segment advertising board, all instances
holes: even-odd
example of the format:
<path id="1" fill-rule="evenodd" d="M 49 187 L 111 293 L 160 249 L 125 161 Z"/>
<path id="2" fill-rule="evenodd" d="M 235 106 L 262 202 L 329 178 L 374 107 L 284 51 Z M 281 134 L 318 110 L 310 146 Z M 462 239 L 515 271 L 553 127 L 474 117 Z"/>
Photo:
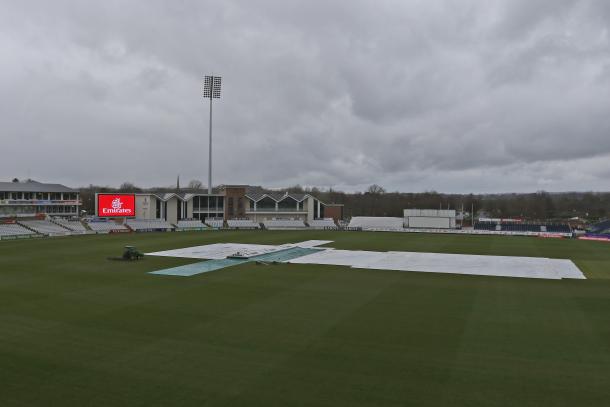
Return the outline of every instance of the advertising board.
<path id="1" fill-rule="evenodd" d="M 131 194 L 97 194 L 97 217 L 135 217 L 135 195 Z"/>

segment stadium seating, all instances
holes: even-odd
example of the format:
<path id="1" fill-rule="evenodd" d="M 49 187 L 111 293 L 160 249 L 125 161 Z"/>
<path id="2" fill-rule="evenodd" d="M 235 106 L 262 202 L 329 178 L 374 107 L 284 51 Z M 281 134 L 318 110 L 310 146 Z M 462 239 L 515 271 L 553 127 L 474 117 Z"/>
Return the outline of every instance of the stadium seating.
<path id="1" fill-rule="evenodd" d="M 312 229 L 339 229 L 332 218 L 325 218 L 323 219 L 316 219 L 309 222 L 308 221 L 309 225 Z"/>
<path id="2" fill-rule="evenodd" d="M 270 230 L 279 229 L 302 229 L 307 227 L 302 220 L 288 219 L 275 219 L 271 220 L 267 220 L 263 222 L 265 228 Z"/>
<path id="3" fill-rule="evenodd" d="M 33 230 L 38 233 L 52 236 L 56 236 L 67 235 L 71 234 L 69 230 L 59 225 L 47 220 L 25 220 L 19 222 L 28 228 Z"/>
<path id="4" fill-rule="evenodd" d="M 495 231 L 496 229 L 497 224 L 494 222 L 475 222 L 474 229 L 476 230 L 480 230 Z"/>
<path id="5" fill-rule="evenodd" d="M 500 223 L 485 221 L 475 222 L 474 230 L 493 231 L 513 232 L 520 233 L 571 233 L 572 231 L 569 225 L 565 224 L 551 224 L 529 223 L 522 223 L 506 222 Z"/>
<path id="6" fill-rule="evenodd" d="M 610 233 L 610 220 L 607 220 L 600 222 L 591 226 L 590 228 L 590 232 L 595 233 Z"/>
<path id="7" fill-rule="evenodd" d="M 217 228 L 219 229 L 224 227 L 224 220 L 222 219 L 206 219 L 205 222 L 207 225 L 213 228 Z"/>
<path id="8" fill-rule="evenodd" d="M 234 229 L 258 229 L 260 228 L 260 224 L 256 223 L 253 221 L 249 219 L 230 219 L 232 220 L 227 220 L 227 224 L 229 228 Z"/>
<path id="9" fill-rule="evenodd" d="M 89 228 L 97 233 L 108 233 L 112 231 L 129 231 L 129 229 L 123 225 L 108 221 L 89 221 L 87 224 Z"/>
<path id="10" fill-rule="evenodd" d="M 199 220 L 195 219 L 196 220 L 180 220 L 175 224 L 176 228 L 180 230 L 199 229 L 207 228 L 208 227 Z"/>
<path id="11" fill-rule="evenodd" d="M 160 219 L 128 219 L 125 224 L 131 229 L 135 231 L 167 231 L 173 229 L 172 225 L 164 220 Z"/>
<path id="12" fill-rule="evenodd" d="M 362 230 L 379 231 L 399 231 L 404 230 L 404 222 L 403 218 L 387 217 L 352 217 L 348 227 L 351 228 L 361 228 Z"/>
<path id="13" fill-rule="evenodd" d="M 501 230 L 511 232 L 541 232 L 542 230 L 540 224 L 530 224 L 518 223 L 510 224 L 501 224 Z"/>
<path id="14" fill-rule="evenodd" d="M 9 237 L 24 236 L 37 234 L 30 230 L 19 224 L 14 223 L 12 224 L 0 224 L 0 239 L 5 237 Z"/>
<path id="15" fill-rule="evenodd" d="M 340 228 L 348 228 L 349 226 L 349 221 L 345 220 L 338 220 L 338 222 L 337 223 Z"/>
<path id="16" fill-rule="evenodd" d="M 554 233 L 571 233 L 572 231 L 571 227 L 567 224 L 547 224 L 546 227 L 547 232 Z"/>
<path id="17" fill-rule="evenodd" d="M 85 233 L 89 231 L 85 228 L 85 227 L 80 221 L 76 220 L 68 220 L 60 218 L 56 218 L 58 219 L 53 219 L 53 222 L 60 225 L 65 228 L 70 230 L 71 231 L 77 233 Z"/>

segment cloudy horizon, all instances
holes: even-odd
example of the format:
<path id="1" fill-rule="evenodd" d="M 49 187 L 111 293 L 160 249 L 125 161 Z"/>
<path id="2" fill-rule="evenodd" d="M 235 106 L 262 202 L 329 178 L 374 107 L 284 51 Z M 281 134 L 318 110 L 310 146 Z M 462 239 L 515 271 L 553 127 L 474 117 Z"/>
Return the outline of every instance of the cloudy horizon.
<path id="1" fill-rule="evenodd" d="M 178 174 L 183 185 L 194 179 L 207 183 L 208 106 L 201 93 L 203 75 L 214 73 L 223 77 L 222 98 L 214 103 L 214 184 L 247 184 L 278 188 L 297 184 L 358 192 L 375 183 L 389 191 L 467 193 L 558 191 L 610 191 L 610 3 L 599 0 L 487 0 L 441 1 L 405 0 L 333 2 L 297 1 L 148 1 L 120 2 L 35 1 L 3 2 L 0 17 L 0 108 L 2 119 L 0 182 L 23 177 L 76 187 L 92 184 L 117 186 L 126 180 L 142 187 L 174 185 Z"/>

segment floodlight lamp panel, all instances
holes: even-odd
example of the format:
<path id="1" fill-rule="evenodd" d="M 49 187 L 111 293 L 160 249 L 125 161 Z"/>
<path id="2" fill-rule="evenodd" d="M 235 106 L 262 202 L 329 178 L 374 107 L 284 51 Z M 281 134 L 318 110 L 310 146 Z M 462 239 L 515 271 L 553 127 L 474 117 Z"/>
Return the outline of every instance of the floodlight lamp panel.
<path id="1" fill-rule="evenodd" d="M 206 98 L 220 98 L 221 82 L 221 77 L 211 76 L 204 76 L 204 83 L 203 96 Z"/>
<path id="2" fill-rule="evenodd" d="M 212 97 L 216 98 L 220 98 L 221 88 L 221 77 L 213 77 L 212 96 Z"/>

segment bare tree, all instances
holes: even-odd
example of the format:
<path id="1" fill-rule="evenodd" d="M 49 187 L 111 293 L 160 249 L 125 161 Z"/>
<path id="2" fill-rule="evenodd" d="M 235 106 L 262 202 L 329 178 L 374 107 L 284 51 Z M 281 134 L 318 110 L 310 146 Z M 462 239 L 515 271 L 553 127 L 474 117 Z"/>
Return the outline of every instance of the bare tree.
<path id="1" fill-rule="evenodd" d="M 304 191 L 303 187 L 301 185 L 297 184 L 296 185 L 289 187 L 286 189 L 288 192 L 295 193 L 303 193 Z"/>
<path id="2" fill-rule="evenodd" d="M 203 185 L 201 181 L 197 180 L 191 180 L 188 184 L 187 188 L 192 189 L 201 189 Z"/>
<path id="3" fill-rule="evenodd" d="M 373 184 L 367 189 L 367 193 L 375 195 L 380 195 L 385 193 L 386 192 L 384 188 L 376 184 Z"/>
<path id="4" fill-rule="evenodd" d="M 120 185 L 119 190 L 121 192 L 139 192 L 142 190 L 131 182 L 124 182 Z"/>

